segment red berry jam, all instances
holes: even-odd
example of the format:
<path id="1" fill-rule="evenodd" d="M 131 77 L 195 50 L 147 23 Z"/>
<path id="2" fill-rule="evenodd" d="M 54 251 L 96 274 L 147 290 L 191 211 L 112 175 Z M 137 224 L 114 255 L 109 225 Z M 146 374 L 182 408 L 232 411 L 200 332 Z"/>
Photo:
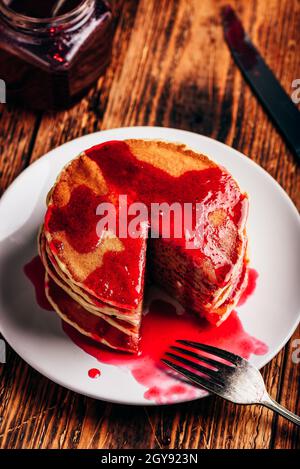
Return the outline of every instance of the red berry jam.
<path id="1" fill-rule="evenodd" d="M 16 102 L 25 106 L 46 110 L 55 110 L 69 107 L 84 95 L 88 89 L 104 71 L 110 60 L 113 31 L 113 12 L 108 0 L 0 0 L 0 78 L 6 82 L 7 103 Z"/>

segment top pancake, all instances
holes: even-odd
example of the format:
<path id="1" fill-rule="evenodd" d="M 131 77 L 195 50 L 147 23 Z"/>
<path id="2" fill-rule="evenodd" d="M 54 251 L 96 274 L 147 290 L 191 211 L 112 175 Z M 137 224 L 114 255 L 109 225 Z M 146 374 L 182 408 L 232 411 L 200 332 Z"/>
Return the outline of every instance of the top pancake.
<path id="1" fill-rule="evenodd" d="M 121 239 L 115 234 L 106 231 L 97 236 L 96 227 L 100 218 L 95 212 L 100 203 L 112 203 L 116 208 L 119 195 L 126 195 L 128 205 L 132 202 L 144 202 L 148 208 L 151 203 L 199 203 L 203 209 L 204 225 L 201 245 L 194 249 L 186 249 L 186 237 L 165 239 L 159 241 L 182 251 L 192 263 L 198 265 L 203 272 L 210 290 L 223 289 L 233 276 L 236 266 L 244 255 L 244 229 L 247 210 L 247 197 L 243 194 L 230 174 L 203 155 L 196 153 L 182 145 L 166 142 L 139 140 L 107 142 L 85 151 L 63 169 L 48 197 L 48 207 L 45 219 L 45 234 L 48 245 L 59 267 L 73 283 L 103 302 L 133 312 L 142 302 L 147 241 L 147 222 L 138 238 Z M 160 228 L 156 227 L 160 236 Z"/>

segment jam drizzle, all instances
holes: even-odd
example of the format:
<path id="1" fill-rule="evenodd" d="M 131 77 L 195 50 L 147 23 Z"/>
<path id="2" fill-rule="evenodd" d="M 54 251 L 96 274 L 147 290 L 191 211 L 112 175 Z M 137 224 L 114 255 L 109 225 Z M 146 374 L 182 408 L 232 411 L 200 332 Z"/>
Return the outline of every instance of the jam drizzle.
<path id="1" fill-rule="evenodd" d="M 174 177 L 165 171 L 135 157 L 127 143 L 120 141 L 111 141 L 91 148 L 85 151 L 86 155 L 99 166 L 108 187 L 108 194 L 127 194 L 128 204 L 138 201 L 145 204 L 150 214 L 150 203 L 192 203 L 195 210 L 195 203 L 201 203 L 204 212 L 203 249 L 189 249 L 190 263 L 197 263 L 208 257 L 214 266 L 216 277 L 215 283 L 220 287 L 224 286 L 224 281 L 235 263 L 238 250 L 234 248 L 235 236 L 232 243 L 233 247 L 227 253 L 220 240 L 226 237 L 227 232 L 233 233 L 243 217 L 247 200 L 243 195 L 229 173 L 217 166 L 204 169 L 187 171 L 180 176 Z M 108 252 L 104 255 L 101 266 L 90 273 L 83 282 L 85 287 L 98 298 L 105 302 L 130 309 L 136 308 L 142 297 L 145 250 L 145 235 L 137 239 L 122 238 L 124 250 L 117 252 Z M 50 206 L 46 214 L 45 227 L 51 234 L 62 231 L 73 248 L 80 254 L 94 251 L 99 242 L 96 232 L 96 225 L 100 218 L 96 214 L 96 208 L 100 202 L 108 202 L 107 197 L 97 195 L 87 186 L 81 185 L 74 189 L 66 206 L 59 208 Z M 209 222 L 210 212 L 221 209 L 227 212 L 226 224 L 221 223 L 217 226 Z M 185 249 L 186 240 L 184 235 L 180 238 L 172 237 L 175 228 L 171 226 L 171 239 L 167 241 L 173 244 L 176 249 Z"/>
<path id="2" fill-rule="evenodd" d="M 47 211 L 45 222 L 45 228 L 51 232 L 64 231 L 68 241 L 75 251 L 81 254 L 87 253 L 93 250 L 99 241 L 95 228 L 99 218 L 96 214 L 96 209 L 99 204 L 106 201 L 105 197 L 97 196 L 88 186 L 82 185 L 73 188 L 69 202 L 64 207 L 51 207 Z"/>

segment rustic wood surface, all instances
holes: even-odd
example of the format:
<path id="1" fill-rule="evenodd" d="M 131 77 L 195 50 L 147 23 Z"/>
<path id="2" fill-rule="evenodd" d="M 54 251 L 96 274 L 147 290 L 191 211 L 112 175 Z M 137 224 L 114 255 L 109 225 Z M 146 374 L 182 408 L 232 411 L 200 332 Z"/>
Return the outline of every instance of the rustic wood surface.
<path id="1" fill-rule="evenodd" d="M 246 154 L 267 170 L 282 185 L 300 210 L 300 171 L 292 155 L 242 78 L 232 59 L 223 39 L 219 11 L 223 1 L 214 0 L 123 0 L 115 37 L 113 60 L 105 75 L 83 100 L 69 111 L 53 114 L 28 112 L 0 104 L 0 175 L 2 192 L 25 167 L 51 149 L 71 139 L 97 130 L 130 125 L 154 125 L 175 127 L 195 131 L 223 141 Z M 7 364 L 0 366 L 0 447 L 5 448 L 300 448 L 299 430 L 268 410 L 258 407 L 238 407 L 213 397 L 186 404 L 163 407 L 132 407 L 108 404 L 78 395 L 51 382 L 29 367 L 9 348 Z M 247 0 L 231 2 L 241 18 L 245 27 L 288 93 L 292 93 L 291 82 L 300 77 L 300 3 L 296 0 Z M 271 395 L 294 412 L 300 414 L 299 397 L 300 365 L 292 363 L 293 340 L 300 337 L 299 327 L 289 344 L 264 368 L 263 374 Z"/>

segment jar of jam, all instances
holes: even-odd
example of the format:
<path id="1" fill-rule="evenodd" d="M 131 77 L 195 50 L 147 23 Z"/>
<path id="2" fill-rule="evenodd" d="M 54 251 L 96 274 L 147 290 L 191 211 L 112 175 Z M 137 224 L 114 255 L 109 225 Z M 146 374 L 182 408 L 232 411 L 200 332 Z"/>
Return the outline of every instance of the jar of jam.
<path id="1" fill-rule="evenodd" d="M 28 107 L 46 110 L 56 110 L 66 108 L 82 97 L 88 89 L 104 71 L 110 60 L 113 31 L 113 12 L 110 2 L 104 0 L 0 0 L 0 78 L 6 82 L 6 103 L 16 102 Z"/>

